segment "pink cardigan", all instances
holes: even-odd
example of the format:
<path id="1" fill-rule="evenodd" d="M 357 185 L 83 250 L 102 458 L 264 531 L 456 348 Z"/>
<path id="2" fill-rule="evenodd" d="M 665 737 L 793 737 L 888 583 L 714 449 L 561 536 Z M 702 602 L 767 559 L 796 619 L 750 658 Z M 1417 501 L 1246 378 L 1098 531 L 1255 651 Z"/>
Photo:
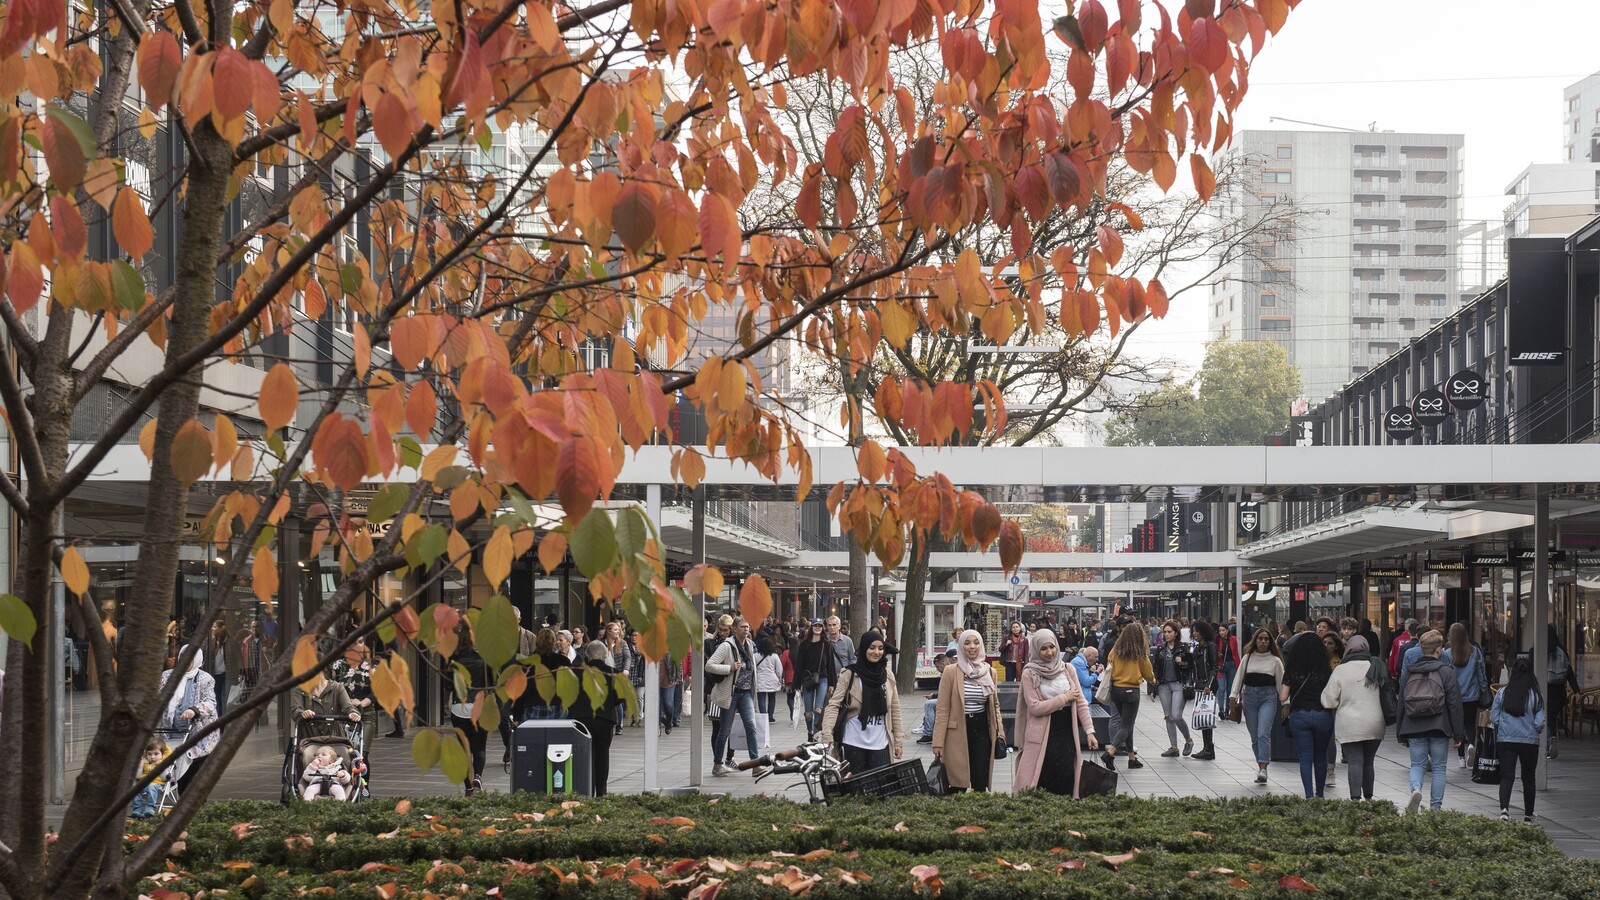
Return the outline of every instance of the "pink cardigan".
<path id="1" fill-rule="evenodd" d="M 1016 759 L 1013 782 L 1013 792 L 1020 792 L 1037 786 L 1048 746 L 1050 716 L 1070 703 L 1075 706 L 1075 719 L 1088 735 L 1095 734 L 1086 699 L 1072 669 L 1069 665 L 1067 669 L 1068 690 L 1048 700 L 1042 696 L 1038 674 L 1027 670 L 1021 674 L 1020 699 L 1022 707 L 1016 721 L 1016 736 L 1021 749 Z M 1084 754 L 1080 751 L 1077 755 L 1079 766 L 1078 777 L 1074 781 L 1074 798 L 1078 796 Z"/>

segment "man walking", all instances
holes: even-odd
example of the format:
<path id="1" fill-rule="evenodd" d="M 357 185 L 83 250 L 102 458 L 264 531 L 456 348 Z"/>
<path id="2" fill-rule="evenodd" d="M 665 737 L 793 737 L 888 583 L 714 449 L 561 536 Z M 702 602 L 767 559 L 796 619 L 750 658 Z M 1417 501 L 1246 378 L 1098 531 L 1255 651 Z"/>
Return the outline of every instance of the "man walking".
<path id="1" fill-rule="evenodd" d="M 1388 658 L 1388 662 L 1391 678 L 1396 679 L 1400 678 L 1400 666 L 1403 652 L 1417 633 L 1417 622 L 1415 618 L 1405 620 L 1403 631 L 1395 636 L 1392 642 Z"/>
<path id="2" fill-rule="evenodd" d="M 759 756 L 754 701 L 754 675 L 755 649 L 749 624 L 743 617 L 736 617 L 733 623 L 732 636 L 720 645 L 704 667 L 710 676 L 724 676 L 711 690 L 710 701 L 723 710 L 712 740 L 714 765 L 712 774 L 719 777 L 731 774 L 732 769 L 723 763 L 725 751 L 731 758 L 730 738 L 735 715 L 743 721 L 749 758 L 754 759 Z"/>
<path id="3" fill-rule="evenodd" d="M 1444 671 L 1445 665 L 1440 657 L 1445 638 L 1436 630 L 1422 635 L 1419 641 L 1422 656 L 1408 666 L 1400 680 L 1397 731 L 1401 743 L 1409 746 L 1411 795 L 1407 811 L 1415 815 L 1421 804 L 1424 766 L 1432 764 L 1430 810 L 1441 810 L 1446 784 L 1447 755 L 1453 739 L 1458 743 L 1465 738 L 1466 731 L 1458 684 L 1454 671 Z"/>
<path id="4" fill-rule="evenodd" d="M 856 649 L 851 638 L 841 633 L 841 620 L 836 616 L 830 616 L 826 621 L 826 637 L 837 661 L 836 671 L 841 671 L 856 662 Z"/>

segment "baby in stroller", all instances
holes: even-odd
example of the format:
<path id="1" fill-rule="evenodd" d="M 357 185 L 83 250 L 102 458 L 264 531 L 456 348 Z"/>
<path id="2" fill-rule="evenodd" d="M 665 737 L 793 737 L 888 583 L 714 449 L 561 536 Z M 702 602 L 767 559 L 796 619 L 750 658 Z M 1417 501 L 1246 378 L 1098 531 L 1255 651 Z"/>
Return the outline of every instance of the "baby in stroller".
<path id="1" fill-rule="evenodd" d="M 336 749 L 326 744 L 315 747 L 315 753 L 308 762 L 301 777 L 303 799 L 310 801 L 322 796 L 328 796 L 338 801 L 345 800 L 353 779 L 346 767 L 344 760 Z"/>
<path id="2" fill-rule="evenodd" d="M 132 814 L 134 818 L 143 818 L 155 816 L 162 807 L 162 794 L 167 781 L 166 773 L 161 773 L 139 792 L 132 803 Z M 164 768 L 170 751 L 165 742 L 158 737 L 153 736 L 146 745 L 139 777 L 144 777 L 153 770 Z"/>

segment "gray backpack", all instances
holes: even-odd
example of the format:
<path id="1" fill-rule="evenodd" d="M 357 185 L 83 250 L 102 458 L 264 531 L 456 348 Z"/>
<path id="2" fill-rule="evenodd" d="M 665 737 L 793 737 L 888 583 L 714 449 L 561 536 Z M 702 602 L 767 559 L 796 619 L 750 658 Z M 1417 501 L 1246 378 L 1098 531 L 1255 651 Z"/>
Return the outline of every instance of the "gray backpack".
<path id="1" fill-rule="evenodd" d="M 1441 714 L 1445 707 L 1445 687 L 1439 670 L 1429 670 L 1425 672 L 1412 672 L 1406 681 L 1402 702 L 1406 719 L 1431 718 Z"/>

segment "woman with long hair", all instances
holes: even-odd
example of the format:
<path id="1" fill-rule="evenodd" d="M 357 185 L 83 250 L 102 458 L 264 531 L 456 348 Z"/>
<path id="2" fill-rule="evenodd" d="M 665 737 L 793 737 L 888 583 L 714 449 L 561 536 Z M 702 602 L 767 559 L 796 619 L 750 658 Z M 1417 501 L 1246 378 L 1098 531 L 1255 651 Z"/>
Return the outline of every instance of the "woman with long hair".
<path id="1" fill-rule="evenodd" d="M 886 644 L 880 631 L 868 631 L 862 637 L 858 659 L 840 674 L 839 689 L 834 691 L 825 711 L 820 738 L 825 743 L 836 744 L 849 766 L 849 776 L 855 776 L 884 767 L 903 755 L 903 737 L 897 687 L 887 664 Z"/>
<path id="2" fill-rule="evenodd" d="M 332 663 L 329 670 L 331 678 L 341 684 L 361 714 L 363 742 L 360 751 L 364 757 L 369 756 L 371 745 L 377 726 L 377 707 L 371 684 L 373 669 L 370 652 L 364 637 L 358 637 L 346 651 L 343 656 Z"/>
<path id="3" fill-rule="evenodd" d="M 933 737 L 933 752 L 944 764 L 947 783 L 952 791 L 987 791 L 991 784 L 995 739 L 1003 736 L 997 691 L 991 667 L 986 663 L 982 634 L 971 629 L 961 632 L 955 665 L 948 666 L 941 677 Z"/>
<path id="4" fill-rule="evenodd" d="M 1002 639 L 998 652 L 1004 669 L 1006 682 L 1016 682 L 1021 670 L 1028 660 L 1028 639 L 1021 620 L 1015 620 L 1010 624 L 1007 635 Z"/>
<path id="5" fill-rule="evenodd" d="M 1575 691 L 1578 687 L 1571 665 L 1570 657 L 1561 642 L 1556 625 L 1547 623 L 1547 666 L 1546 683 L 1548 714 L 1551 725 L 1548 748 L 1548 757 L 1553 759 L 1557 757 L 1556 740 L 1559 732 L 1565 729 L 1565 712 L 1569 687 Z"/>
<path id="6" fill-rule="evenodd" d="M 1451 625 L 1448 634 L 1447 644 L 1441 656 L 1444 663 L 1454 671 L 1462 699 L 1463 719 L 1469 734 L 1474 736 L 1479 714 L 1488 696 L 1488 686 L 1485 662 L 1480 649 L 1471 642 L 1466 625 L 1460 621 Z M 1457 747 L 1460 767 L 1467 768 L 1468 744 L 1464 742 Z"/>
<path id="7" fill-rule="evenodd" d="M 1138 622 L 1129 622 L 1123 626 L 1108 655 L 1111 680 L 1111 700 L 1117 714 L 1118 727 L 1111 746 L 1101 755 L 1102 762 L 1109 768 L 1115 768 L 1115 758 L 1119 749 L 1127 754 L 1129 769 L 1143 768 L 1133 744 L 1134 728 L 1141 700 L 1140 687 L 1143 683 L 1156 684 L 1156 677 L 1151 665 L 1147 633 Z"/>
<path id="8" fill-rule="evenodd" d="M 604 676 L 605 691 L 602 700 L 596 704 L 589 695 L 587 689 L 580 690 L 573 706 L 567 713 L 573 720 L 582 724 L 590 732 L 591 769 L 592 785 L 595 796 L 606 796 L 609 777 L 611 748 L 619 719 L 617 714 L 618 698 L 612 677 L 618 671 L 606 661 L 610 653 L 603 641 L 592 640 L 581 648 L 578 661 L 572 665 L 581 685 L 585 682 L 585 669 L 593 670 Z"/>
<path id="9" fill-rule="evenodd" d="M 472 717 L 472 708 L 476 694 L 493 690 L 494 685 L 488 673 L 486 664 L 476 649 L 470 626 L 464 621 L 457 627 L 458 649 L 451 659 L 453 664 L 462 666 L 466 672 L 467 696 L 455 696 L 449 707 L 452 725 L 463 734 L 467 741 L 471 762 L 471 773 L 464 783 L 464 793 L 468 798 L 482 791 L 482 776 L 486 762 L 487 732 Z M 494 702 L 491 695 L 484 698 L 486 702 Z"/>
<path id="10" fill-rule="evenodd" d="M 813 740 L 822 726 L 824 709 L 831 685 L 837 683 L 837 659 L 825 637 L 825 627 L 822 618 L 810 621 L 807 634 L 792 651 L 795 683 L 801 699 L 808 740 Z"/>
<path id="11" fill-rule="evenodd" d="M 1191 681 L 1197 693 L 1218 692 L 1220 668 L 1217 650 L 1218 645 L 1216 627 L 1202 618 L 1192 622 L 1191 630 L 1195 643 L 1192 651 L 1191 666 Z M 1202 740 L 1202 749 L 1190 758 L 1198 760 L 1215 760 L 1214 728 L 1199 728 Z M 1216 708 L 1220 709 L 1221 704 L 1219 696 Z"/>
<path id="12" fill-rule="evenodd" d="M 1365 638 L 1355 633 L 1344 646 L 1344 653 L 1321 697 L 1322 706 L 1335 712 L 1335 736 L 1342 748 L 1346 762 L 1350 800 L 1373 800 L 1376 752 L 1387 730 L 1380 693 L 1389 680 L 1386 666 L 1371 654 Z"/>
<path id="13" fill-rule="evenodd" d="M 1270 627 L 1259 627 L 1253 634 L 1238 671 L 1239 675 L 1232 688 L 1232 702 L 1240 704 L 1251 738 L 1252 747 L 1258 767 L 1255 783 L 1266 784 L 1268 767 L 1271 760 L 1272 729 L 1278 717 L 1283 697 L 1284 666 L 1280 650 Z"/>
<path id="14" fill-rule="evenodd" d="M 1535 780 L 1540 736 L 1547 724 L 1545 699 L 1539 691 L 1531 660 L 1526 656 L 1519 655 L 1512 663 L 1509 682 L 1493 699 L 1489 719 L 1496 729 L 1499 761 L 1501 821 L 1509 821 L 1509 805 L 1517 768 L 1520 762 L 1524 799 L 1524 823 L 1533 824 L 1536 785 Z"/>
<path id="15" fill-rule="evenodd" d="M 1322 695 L 1331 676 L 1330 659 L 1326 645 L 1313 633 L 1307 632 L 1291 639 L 1284 647 L 1284 685 L 1282 689 L 1288 696 L 1282 713 L 1287 718 L 1289 731 L 1295 742 L 1303 788 L 1307 798 L 1324 796 L 1328 770 L 1327 751 L 1334 729 L 1333 714 L 1322 705 Z"/>
<path id="16" fill-rule="evenodd" d="M 1164 757 L 1178 757 L 1180 753 L 1177 741 L 1180 730 L 1184 739 L 1182 755 L 1189 756 L 1193 751 L 1193 742 L 1184 711 L 1186 701 L 1185 687 L 1191 685 L 1192 654 L 1188 646 L 1181 641 L 1180 626 L 1177 621 L 1168 620 L 1160 628 L 1160 643 L 1151 651 L 1151 665 L 1156 677 L 1158 696 L 1169 737 L 1169 748 L 1160 755 Z"/>
<path id="17" fill-rule="evenodd" d="M 1099 748 L 1087 702 L 1075 670 L 1067 664 L 1053 632 L 1042 627 L 1029 636 L 1030 658 L 1020 674 L 1019 695 L 1022 709 L 1016 720 L 1016 743 L 1021 749 L 1016 761 L 1013 783 L 1013 793 L 1036 787 L 1052 793 L 1076 798 L 1079 794 L 1080 755 L 1078 751 L 1078 735 L 1080 727 L 1086 732 L 1089 750 Z"/>

